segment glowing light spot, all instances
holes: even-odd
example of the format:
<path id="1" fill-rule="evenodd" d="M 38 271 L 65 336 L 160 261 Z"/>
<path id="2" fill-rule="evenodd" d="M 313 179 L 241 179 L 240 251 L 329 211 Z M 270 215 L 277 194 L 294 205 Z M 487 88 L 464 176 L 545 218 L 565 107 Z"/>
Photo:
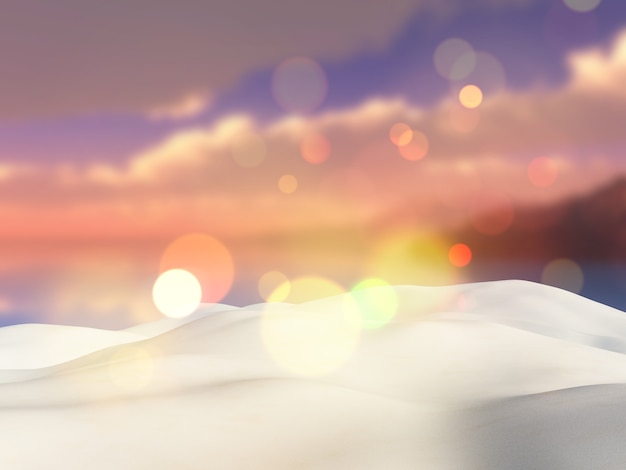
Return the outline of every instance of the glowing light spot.
<path id="1" fill-rule="evenodd" d="M 208 303 L 219 302 L 230 290 L 234 277 L 234 263 L 229 251 L 221 242 L 206 234 L 198 233 L 193 233 L 179 237 L 170 244 L 162 255 L 159 269 L 160 273 L 172 269 L 182 269 L 188 271 L 196 277 L 202 287 L 202 301 Z"/>
<path id="2" fill-rule="evenodd" d="M 578 12 L 588 12 L 596 8 L 601 2 L 601 0 L 564 0 L 565 5 L 571 9 Z"/>
<path id="3" fill-rule="evenodd" d="M 424 285 L 428 286 L 452 284 L 457 282 L 458 272 L 450 264 L 448 258 L 449 246 L 437 237 L 426 233 L 416 234 L 412 229 L 389 234 L 381 240 L 375 248 L 367 265 L 368 272 L 395 285 L 403 284 Z"/>
<path id="4" fill-rule="evenodd" d="M 154 373 L 154 362 L 151 356 L 144 348 L 133 345 L 125 345 L 117 349 L 110 359 L 108 368 L 110 380 L 119 388 L 128 391 L 135 391 L 145 388 L 149 383 Z"/>
<path id="5" fill-rule="evenodd" d="M 459 80 L 468 76 L 474 69 L 476 65 L 476 55 L 471 45 L 462 39 L 455 38 L 451 38 L 442 42 L 436 49 L 433 57 L 435 68 L 442 77 L 449 80 Z"/>
<path id="6" fill-rule="evenodd" d="M 553 185 L 558 176 L 558 165 L 554 160 L 544 157 L 539 157 L 532 160 L 528 167 L 528 178 L 532 184 L 538 187 L 547 187 Z"/>
<path id="7" fill-rule="evenodd" d="M 258 292 L 263 300 L 268 301 L 271 299 L 275 302 L 282 302 L 288 297 L 291 285 L 287 277 L 283 273 L 276 271 L 269 271 L 260 277 L 258 284 Z"/>
<path id="8" fill-rule="evenodd" d="M 452 264 L 457 267 L 463 267 L 467 266 L 470 262 L 472 258 L 472 251 L 467 245 L 462 243 L 459 243 L 452 246 L 449 251 L 448 256 L 449 259 Z"/>
<path id="9" fill-rule="evenodd" d="M 410 143 L 413 138 L 413 130 L 406 124 L 401 122 L 393 125 L 390 130 L 389 135 L 391 142 L 395 145 L 399 147 L 405 146 Z"/>
<path id="10" fill-rule="evenodd" d="M 511 227 L 514 221 L 515 215 L 514 207 L 509 197 L 503 193 L 487 191 L 482 191 L 475 196 L 472 201 L 469 208 L 469 215 L 470 221 L 475 230 L 486 235 L 498 235 L 503 233 Z"/>
<path id="11" fill-rule="evenodd" d="M 189 315 L 199 306 L 202 296 L 202 289 L 200 283 L 193 274 L 181 269 L 174 269 L 165 272 L 160 275 L 153 286 L 153 300 L 156 307 L 163 315 L 174 318 L 181 318 Z"/>
<path id="12" fill-rule="evenodd" d="M 584 275 L 583 271 L 577 263 L 567 258 L 560 258 L 552 261 L 545 266 L 542 272 L 541 282 L 545 284 L 561 288 L 578 294 L 582 289 L 584 282 Z"/>
<path id="13" fill-rule="evenodd" d="M 476 52 L 476 65 L 473 71 L 464 78 L 464 82 L 473 84 L 480 88 L 483 96 L 502 90 L 506 84 L 506 78 L 504 68 L 498 59 L 494 56 L 485 52 Z"/>
<path id="14" fill-rule="evenodd" d="M 473 109 L 478 107 L 482 103 L 483 95 L 481 89 L 475 85 L 471 84 L 463 87 L 460 91 L 458 96 L 460 104 L 469 109 Z"/>
<path id="15" fill-rule="evenodd" d="M 449 118 L 451 127 L 456 131 L 462 133 L 468 133 L 476 129 L 480 122 L 481 115 L 479 109 L 471 109 L 460 106 L 455 106 L 450 111 Z"/>
<path id="16" fill-rule="evenodd" d="M 318 134 L 311 134 L 303 139 L 300 148 L 303 159 L 309 163 L 314 164 L 319 164 L 325 162 L 329 157 L 331 150 L 331 146 L 329 141 L 324 135 Z"/>
<path id="17" fill-rule="evenodd" d="M 305 305 L 282 308 L 273 303 L 268 303 L 262 317 L 261 330 L 263 340 L 268 352 L 278 365 L 295 375 L 308 376 L 317 376 L 329 374 L 342 366 L 352 355 L 357 345 L 362 326 L 359 308 L 349 294 L 338 297 L 326 298 L 346 293 L 343 288 L 330 280 L 318 277 L 304 277 L 292 280 L 290 292 L 285 301 L 298 303 L 311 301 L 323 297 L 319 302 L 328 304 L 325 309 L 319 305 L 310 309 Z M 273 302 L 274 294 L 269 299 Z"/>
<path id="18" fill-rule="evenodd" d="M 415 161 L 420 160 L 427 155 L 429 147 L 429 141 L 425 134 L 418 131 L 413 131 L 412 140 L 408 143 L 402 146 L 398 147 L 398 151 L 403 158 L 410 161 Z"/>
<path id="19" fill-rule="evenodd" d="M 278 185 L 280 191 L 286 194 L 290 194 L 296 191 L 298 186 L 298 181 L 295 176 L 290 174 L 286 174 L 281 176 L 279 180 Z"/>
<path id="20" fill-rule="evenodd" d="M 351 294 L 355 300 L 359 308 L 363 321 L 363 327 L 367 329 L 374 329 L 379 328 L 390 322 L 397 313 L 398 305 L 398 297 L 394 289 L 384 280 L 377 278 L 369 278 L 360 282 L 353 287 Z"/>
<path id="21" fill-rule="evenodd" d="M 296 57 L 285 60 L 275 69 L 272 79 L 272 92 L 277 103 L 287 112 L 300 113 L 306 113 L 315 110 L 324 100 L 327 90 L 327 80 L 325 72 L 319 64 L 310 58 L 302 57 Z"/>
<path id="22" fill-rule="evenodd" d="M 280 301 L 297 304 L 307 302 L 344 293 L 346 291 L 340 285 L 326 278 L 314 276 L 306 276 L 294 279 L 291 283 L 288 295 Z M 282 297 L 283 293 L 276 294 L 283 286 L 278 286 L 275 290 L 268 298 L 268 302 L 277 302 L 276 296 Z"/>
<path id="23" fill-rule="evenodd" d="M 231 146 L 231 152 L 234 159 L 239 166 L 246 168 L 252 168 L 261 164 L 266 156 L 266 146 L 263 139 L 259 134 L 251 133 L 242 136 L 238 136 Z"/>

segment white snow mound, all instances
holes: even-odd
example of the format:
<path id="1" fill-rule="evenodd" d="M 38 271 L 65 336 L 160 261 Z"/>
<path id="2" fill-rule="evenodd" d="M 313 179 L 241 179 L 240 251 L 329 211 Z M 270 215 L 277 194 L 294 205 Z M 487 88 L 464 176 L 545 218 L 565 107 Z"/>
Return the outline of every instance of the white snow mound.
<path id="1" fill-rule="evenodd" d="M 626 313 L 558 289 L 524 281 L 499 281 L 444 287 L 401 286 L 381 288 L 299 304 L 262 304 L 241 308 L 208 304 L 186 319 L 161 321 L 118 331 L 51 325 L 19 325 L 0 329 L 0 468 L 15 469 L 395 469 L 626 469 Z M 393 304 L 395 314 L 389 322 L 369 326 L 358 316 L 375 308 L 386 309 L 380 298 Z"/>

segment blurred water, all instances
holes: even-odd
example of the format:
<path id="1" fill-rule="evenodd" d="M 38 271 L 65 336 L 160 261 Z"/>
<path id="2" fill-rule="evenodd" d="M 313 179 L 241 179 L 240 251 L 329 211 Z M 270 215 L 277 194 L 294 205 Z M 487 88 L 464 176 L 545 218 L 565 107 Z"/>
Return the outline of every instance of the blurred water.
<path id="1" fill-rule="evenodd" d="M 578 262 L 583 274 L 583 285 L 580 294 L 586 297 L 626 312 L 626 264 Z M 0 327 L 20 323 L 63 323 L 114 329 L 119 329 L 131 326 L 137 322 L 130 318 L 122 305 L 116 310 L 104 316 L 97 312 L 90 312 L 86 307 L 80 317 L 60 318 L 50 317 L 41 304 L 46 297 L 42 297 L 42 302 L 28 302 L 30 307 L 12 311 L 5 311 L 0 314 Z M 541 282 L 545 262 L 524 262 L 485 261 L 473 262 L 465 268 L 461 268 L 466 282 L 474 282 L 507 279 L 520 279 Z M 263 302 L 257 288 L 258 278 L 249 278 L 241 276 L 221 303 L 239 306 L 243 306 Z M 2 284 L 7 288 L 14 287 L 9 291 L 25 299 L 38 299 L 41 293 L 32 282 L 17 282 L 25 279 L 14 280 Z M 351 278 L 349 279 L 334 279 L 347 289 L 361 280 Z M 31 286 L 30 290 L 20 286 Z"/>

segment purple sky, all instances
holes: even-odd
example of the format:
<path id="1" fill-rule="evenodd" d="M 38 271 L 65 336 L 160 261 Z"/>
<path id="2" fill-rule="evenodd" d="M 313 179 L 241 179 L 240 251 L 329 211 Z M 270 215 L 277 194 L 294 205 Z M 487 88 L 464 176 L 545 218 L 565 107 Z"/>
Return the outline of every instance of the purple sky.
<path id="1" fill-rule="evenodd" d="M 403 97 L 417 105 L 430 107 L 449 92 L 448 83 L 435 72 L 432 56 L 438 44 L 450 37 L 466 39 L 475 49 L 493 54 L 502 64 L 506 74 L 506 89 L 523 90 L 538 86 L 558 87 L 566 78 L 566 56 L 570 51 L 589 45 L 607 45 L 617 32 L 626 25 L 626 4 L 618 0 L 604 0 L 593 11 L 585 13 L 574 12 L 560 0 L 540 1 L 458 2 L 472 7 L 453 7 L 444 14 L 425 8 L 416 10 L 389 33 L 385 44 L 369 48 L 367 44 L 354 46 L 349 54 L 339 58 L 326 58 L 327 51 L 309 55 L 319 61 L 328 76 L 328 95 L 316 112 L 355 106 L 372 96 Z M 0 125 L 0 157 L 45 164 L 54 161 L 90 162 L 101 161 L 122 162 L 139 150 L 155 143 L 174 131 L 194 125 L 211 123 L 230 113 L 242 111 L 266 122 L 285 115 L 272 97 L 270 84 L 276 61 L 270 61 L 264 66 L 246 66 L 234 81 L 213 91 L 213 103 L 207 110 L 192 118 L 176 122 L 146 120 L 140 113 L 119 109 L 100 109 L 95 105 L 80 112 L 58 108 L 55 112 L 35 109 L 26 116 L 17 116 L 17 123 L 8 115 Z M 39 2 L 24 2 L 12 8 L 21 10 L 23 21 L 41 14 Z M 4 28 L 3 36 L 9 44 L 14 40 L 16 48 L 24 47 L 25 40 L 17 29 L 18 24 Z M 56 21 L 70 25 L 80 21 L 80 16 L 61 8 L 66 2 L 58 2 Z M 67 92 L 73 88 L 86 94 L 100 92 L 97 88 L 90 90 L 90 83 L 77 76 Z M 33 86 L 46 87 L 45 65 L 42 76 L 32 78 Z M 26 66 L 41 60 L 36 51 L 22 60 Z M 90 43 L 73 45 L 85 49 L 84 54 L 98 54 L 97 48 L 90 52 Z M 190 19 L 182 15 L 174 19 L 182 29 Z M 202 48 L 203 44 L 186 38 L 188 43 L 181 46 Z M 37 100 L 36 94 L 22 97 L 26 104 Z M 203 10 L 210 28 L 211 7 Z M 142 14 L 148 17 L 152 13 L 146 3 Z M 89 1 L 81 7 L 86 11 L 94 8 Z M 223 44 L 224 55 L 229 53 L 228 44 Z M 150 87 L 150 76 L 145 76 L 146 87 Z M 153 28 L 146 27 L 146 34 L 152 34 Z M 311 47 L 305 43 L 304 54 Z M 46 39 L 41 32 L 41 42 Z"/>

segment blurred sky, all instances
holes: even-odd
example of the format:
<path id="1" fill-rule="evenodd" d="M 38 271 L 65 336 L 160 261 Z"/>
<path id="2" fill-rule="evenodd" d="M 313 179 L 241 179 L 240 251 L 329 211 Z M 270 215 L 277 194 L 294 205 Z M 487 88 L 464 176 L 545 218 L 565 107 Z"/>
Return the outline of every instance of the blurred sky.
<path id="1" fill-rule="evenodd" d="M 541 210 L 592 196 L 626 175 L 626 3 L 620 0 L 345 0 L 307 2 L 290 0 L 108 0 L 2 0 L 0 22 L 0 312 L 0 324 L 39 321 L 118 327 L 158 318 L 151 294 L 157 276 L 169 268 L 186 268 L 201 281 L 204 301 L 242 304 L 262 301 L 281 280 L 316 275 L 345 287 L 372 276 L 390 283 L 441 284 L 479 280 L 482 276 L 469 270 L 466 250 L 473 254 L 472 265 L 489 262 L 480 255 L 500 242 L 505 263 L 524 207 L 534 222 Z M 537 243 L 532 274 L 524 274 L 580 291 L 593 277 L 584 265 L 590 258 L 581 247 L 562 253 Z M 624 201 L 613 215 L 613 195 L 597 226 L 611 227 L 607 217 L 623 222 L 608 235 L 612 248 L 601 262 L 625 258 Z M 611 289 L 626 286 L 621 277 Z M 541 230 L 525 237 L 546 237 Z"/>

